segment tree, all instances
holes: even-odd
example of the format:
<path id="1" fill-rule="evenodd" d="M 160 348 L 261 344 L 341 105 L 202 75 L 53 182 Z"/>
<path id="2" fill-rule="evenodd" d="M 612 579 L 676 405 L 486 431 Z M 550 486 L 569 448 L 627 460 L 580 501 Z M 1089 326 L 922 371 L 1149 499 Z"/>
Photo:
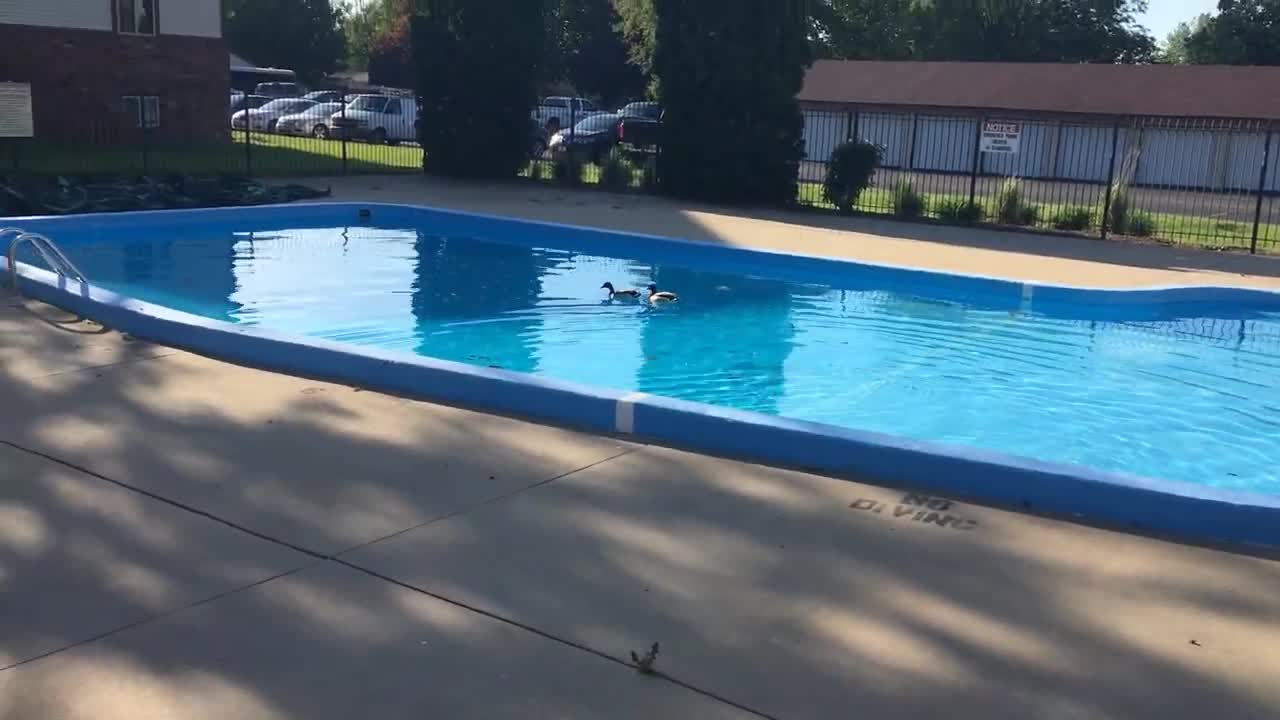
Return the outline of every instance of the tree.
<path id="1" fill-rule="evenodd" d="M 415 0 L 381 0 L 383 8 L 374 35 L 370 41 L 368 67 L 370 84 L 400 88 L 414 87 L 415 75 L 411 46 L 410 20 L 415 11 Z"/>
<path id="2" fill-rule="evenodd" d="M 363 0 L 347 5 L 343 14 L 342 23 L 347 53 L 346 66 L 353 70 L 367 70 L 374 39 L 388 27 L 391 17 L 388 7 L 388 0 Z"/>
<path id="3" fill-rule="evenodd" d="M 1254 65 L 1280 65 L 1280 0 L 1219 0 L 1218 14 L 1197 23 L 1183 45 L 1183 56 L 1186 62 L 1209 64 Z"/>
<path id="4" fill-rule="evenodd" d="M 1146 7 L 1145 0 L 878 0 L 816 0 L 813 15 L 815 51 L 826 56 L 851 59 L 1055 62 L 1142 62 L 1154 58 L 1155 42 L 1136 21 Z"/>
<path id="5" fill-rule="evenodd" d="M 531 144 L 530 113 L 535 101 L 544 49 L 544 8 L 541 0 L 429 0 L 411 22 L 411 36 L 422 122 L 418 136 L 424 149 L 424 169 L 430 173 L 469 178 L 511 178 L 527 164 Z"/>
<path id="6" fill-rule="evenodd" d="M 796 98 L 811 60 L 807 0 L 738 0 L 728 13 L 723 4 L 694 0 L 655 0 L 656 19 L 654 64 L 665 112 L 659 174 L 663 190 L 679 197 L 719 202 L 783 205 L 795 203 L 799 162 L 803 155 L 803 120 Z"/>
<path id="7" fill-rule="evenodd" d="M 645 90 L 645 75 L 637 64 L 632 61 L 628 45 L 619 29 L 622 22 L 611 0 L 556 0 L 548 5 L 547 23 L 548 31 L 546 45 L 548 52 L 545 67 L 547 79 L 565 80 L 581 93 L 599 97 L 605 105 L 636 97 Z"/>
<path id="8" fill-rule="evenodd" d="M 333 8 L 330 0 L 226 0 L 225 9 L 224 35 L 230 48 L 258 65 L 293 69 L 304 81 L 316 81 L 340 68 L 345 56 L 345 41 L 340 27 L 341 13 Z"/>
<path id="9" fill-rule="evenodd" d="M 1212 18 L 1209 14 L 1201 14 L 1190 23 L 1186 22 L 1179 23 L 1167 37 L 1160 52 L 1160 58 L 1161 62 L 1172 64 L 1191 64 L 1212 61 L 1199 59 L 1198 55 L 1203 48 L 1193 44 L 1193 37 L 1199 35 L 1203 36 L 1205 26 L 1211 22 Z"/>
<path id="10" fill-rule="evenodd" d="M 656 10 L 654 6 L 655 0 L 613 0 L 614 8 L 618 16 L 617 29 L 627 43 L 630 60 L 647 75 L 653 75 L 657 21 Z"/>

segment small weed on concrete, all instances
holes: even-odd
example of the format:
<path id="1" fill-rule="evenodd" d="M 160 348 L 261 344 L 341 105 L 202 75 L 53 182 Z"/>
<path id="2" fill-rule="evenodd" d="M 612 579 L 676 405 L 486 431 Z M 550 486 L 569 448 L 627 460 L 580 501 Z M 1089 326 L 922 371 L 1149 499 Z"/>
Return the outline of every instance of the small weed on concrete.
<path id="1" fill-rule="evenodd" d="M 653 675 L 657 674 L 656 665 L 659 653 L 659 643 L 655 642 L 650 649 L 641 655 L 633 650 L 630 654 L 633 663 L 640 673 L 648 675 Z"/>

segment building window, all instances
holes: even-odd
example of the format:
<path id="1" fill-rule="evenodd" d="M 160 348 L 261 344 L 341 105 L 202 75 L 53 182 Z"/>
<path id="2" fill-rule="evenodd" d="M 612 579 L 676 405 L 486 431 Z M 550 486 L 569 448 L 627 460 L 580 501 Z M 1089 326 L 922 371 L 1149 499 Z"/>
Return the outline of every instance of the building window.
<path id="1" fill-rule="evenodd" d="M 127 96 L 123 98 L 126 117 L 136 119 L 136 127 L 149 129 L 160 127 L 160 105 L 159 98 L 155 96 Z"/>
<path id="2" fill-rule="evenodd" d="M 158 0 L 113 0 L 116 6 L 117 28 L 120 33 L 131 34 L 155 35 L 157 31 L 155 5 Z"/>

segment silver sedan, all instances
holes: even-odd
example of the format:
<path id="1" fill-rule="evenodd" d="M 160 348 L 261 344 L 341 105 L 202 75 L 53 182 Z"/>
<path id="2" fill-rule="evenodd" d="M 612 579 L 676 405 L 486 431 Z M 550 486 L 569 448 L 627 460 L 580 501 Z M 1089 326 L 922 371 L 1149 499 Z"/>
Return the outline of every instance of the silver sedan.
<path id="1" fill-rule="evenodd" d="M 280 117 L 276 122 L 276 132 L 289 135 L 310 135 L 318 139 L 327 139 L 330 135 L 330 117 L 335 114 L 340 113 L 345 104 L 338 102 L 331 102 L 318 104 L 299 113 Z"/>

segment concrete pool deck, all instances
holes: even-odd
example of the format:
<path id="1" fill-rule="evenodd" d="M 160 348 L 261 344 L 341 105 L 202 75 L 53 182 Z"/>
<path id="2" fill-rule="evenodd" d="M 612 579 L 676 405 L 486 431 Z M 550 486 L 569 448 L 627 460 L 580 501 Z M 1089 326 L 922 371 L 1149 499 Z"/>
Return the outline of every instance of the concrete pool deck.
<path id="1" fill-rule="evenodd" d="M 131 340 L 50 308 L 0 296 L 0 603 L 0 718 L 349 718 L 353 717 L 916 718 L 1274 718 L 1280 709 L 1280 561 L 1169 543 L 841 480 L 716 459 L 245 368 Z M 649 678 L 620 663 L 655 641 L 661 644 L 657 668 L 672 679 Z M 966 521 L 944 528 L 915 521 L 920 506 Z"/>
<path id="2" fill-rule="evenodd" d="M 1171 285 L 1220 285 L 1280 289 L 1280 255 L 1249 255 L 1161 245 L 922 224 L 867 217 L 845 217 L 808 211 L 739 210 L 698 206 L 644 195 L 622 195 L 586 190 L 569 190 L 533 183 L 488 184 L 459 182 L 410 175 L 306 179 L 308 185 L 334 191 L 329 201 L 405 203 L 773 250 L 846 258 L 868 262 L 1009 278 L 1040 283 L 1126 288 Z"/>

